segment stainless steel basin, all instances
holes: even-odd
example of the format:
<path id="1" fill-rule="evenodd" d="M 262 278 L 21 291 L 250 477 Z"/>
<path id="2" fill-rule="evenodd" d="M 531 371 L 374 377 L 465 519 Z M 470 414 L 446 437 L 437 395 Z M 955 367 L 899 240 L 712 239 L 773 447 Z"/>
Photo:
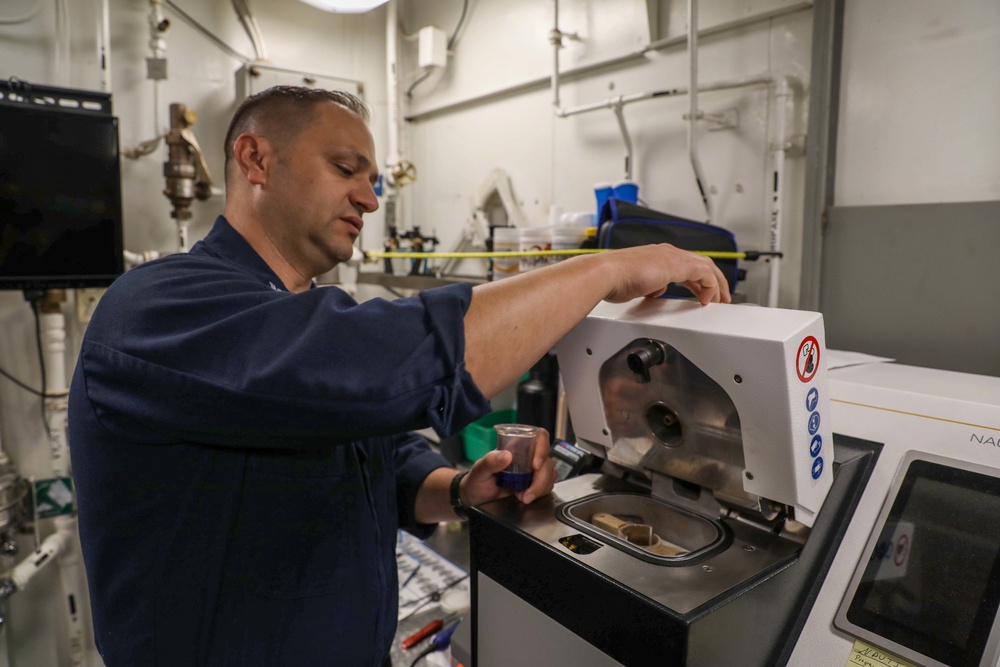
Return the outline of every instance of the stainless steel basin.
<path id="1" fill-rule="evenodd" d="M 563 504 L 557 511 L 560 520 L 581 530 L 603 542 L 648 562 L 666 565 L 689 565 L 694 561 L 701 560 L 723 548 L 727 543 L 728 534 L 722 523 L 651 496 L 629 493 L 600 493 Z M 649 538 L 650 530 L 654 539 Z"/>

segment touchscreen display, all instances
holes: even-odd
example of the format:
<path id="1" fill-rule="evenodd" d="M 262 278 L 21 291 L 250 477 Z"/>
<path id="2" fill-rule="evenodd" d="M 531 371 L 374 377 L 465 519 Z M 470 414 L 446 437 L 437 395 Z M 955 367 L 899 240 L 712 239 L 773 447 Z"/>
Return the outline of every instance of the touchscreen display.
<path id="1" fill-rule="evenodd" d="M 947 665 L 979 665 L 1000 600 L 1000 481 L 996 477 L 921 460 L 912 461 L 866 563 L 864 572 L 847 612 L 848 621 Z"/>

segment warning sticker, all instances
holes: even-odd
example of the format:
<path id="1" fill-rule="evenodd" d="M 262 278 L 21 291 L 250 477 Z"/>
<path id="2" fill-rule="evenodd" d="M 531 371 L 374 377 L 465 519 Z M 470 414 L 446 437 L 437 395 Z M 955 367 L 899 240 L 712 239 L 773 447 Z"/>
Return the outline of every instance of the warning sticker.
<path id="1" fill-rule="evenodd" d="M 796 370 L 799 380 L 804 383 L 810 382 L 816 374 L 819 365 L 820 351 L 819 345 L 817 339 L 812 336 L 807 336 L 800 344 L 796 356 Z"/>

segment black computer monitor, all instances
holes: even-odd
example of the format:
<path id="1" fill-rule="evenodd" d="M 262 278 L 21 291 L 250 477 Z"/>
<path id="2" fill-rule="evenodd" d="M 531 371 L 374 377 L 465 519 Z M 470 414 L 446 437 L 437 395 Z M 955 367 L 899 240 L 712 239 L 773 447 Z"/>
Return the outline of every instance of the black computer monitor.
<path id="1" fill-rule="evenodd" d="M 0 289 L 30 290 L 109 285 L 123 270 L 122 209 L 117 118 L 111 114 L 110 94 L 18 84 L 0 81 Z"/>

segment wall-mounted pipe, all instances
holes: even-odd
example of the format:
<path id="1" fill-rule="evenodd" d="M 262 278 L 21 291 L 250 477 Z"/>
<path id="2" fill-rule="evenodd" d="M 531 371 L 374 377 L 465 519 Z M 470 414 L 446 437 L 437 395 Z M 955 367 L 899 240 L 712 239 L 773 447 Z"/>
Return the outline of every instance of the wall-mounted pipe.
<path id="1" fill-rule="evenodd" d="M 768 182 L 766 207 L 768 214 L 768 251 L 775 254 L 770 257 L 767 305 L 773 307 L 778 305 L 780 277 L 781 233 L 784 221 L 784 213 L 782 205 L 782 195 L 784 188 L 784 171 L 789 139 L 787 128 L 788 118 L 787 107 L 793 97 L 792 80 L 786 76 L 770 74 L 763 74 L 755 76 L 704 84 L 695 82 L 696 92 L 708 92 L 764 85 L 774 86 L 776 109 L 773 135 L 769 126 L 767 146 L 773 154 L 774 167 Z M 556 114 L 560 117 L 567 117 L 603 109 L 610 109 L 618 115 L 618 110 L 631 103 L 663 97 L 671 97 L 689 94 L 690 87 L 681 86 L 674 88 L 613 97 L 602 101 L 565 109 L 557 109 Z M 623 133 L 628 131 L 620 124 Z M 626 144 L 630 153 L 630 145 Z"/>
<path id="2" fill-rule="evenodd" d="M 407 115 L 405 119 L 412 123 L 494 102 L 516 95 L 551 89 L 553 82 L 551 73 L 491 90 Z M 632 52 L 560 71 L 559 80 L 578 79 L 584 76 L 644 60 L 650 52 L 667 50 L 687 44 L 687 34 L 660 39 Z M 722 34 L 791 14 L 812 9 L 812 0 L 801 0 L 772 10 L 741 16 L 736 19 L 699 30 L 699 38 Z"/>
<path id="3" fill-rule="evenodd" d="M 71 472 L 67 435 L 68 413 L 68 386 L 65 351 L 66 323 L 61 307 L 66 295 L 59 290 L 49 290 L 40 304 L 40 331 L 48 394 L 44 400 L 52 473 L 56 477 L 71 477 Z M 10 578 L 19 591 L 50 559 L 55 558 L 58 565 L 63 592 L 62 611 L 66 619 L 67 645 L 67 667 L 84 667 L 87 661 L 85 649 L 85 634 L 80 610 L 82 589 L 84 578 L 82 560 L 73 546 L 77 533 L 76 517 L 60 516 L 54 519 L 56 532 L 45 540 L 38 550 L 13 569 Z"/>
<path id="4" fill-rule="evenodd" d="M 255 17 L 249 0 L 232 0 L 232 4 L 239 20 L 250 40 L 254 49 L 255 55 L 255 62 L 261 62 L 268 61 L 268 54 L 259 25 Z"/>
<path id="5" fill-rule="evenodd" d="M 769 239 L 768 246 L 771 251 L 780 250 L 783 221 L 783 209 L 782 200 L 785 187 L 784 182 L 785 164 L 789 140 L 786 127 L 787 123 L 788 106 L 791 102 L 793 93 L 790 81 L 787 77 L 776 77 L 774 98 L 776 107 L 775 114 L 776 136 L 768 147 L 773 153 L 773 173 L 769 183 L 770 191 Z M 781 262 L 778 256 L 770 260 L 769 286 L 767 306 L 777 307 L 779 300 Z"/>
<path id="6" fill-rule="evenodd" d="M 624 104 L 619 96 L 618 100 L 613 106 L 613 110 L 625 145 L 626 153 L 624 173 L 624 178 L 627 182 L 633 180 L 633 147 L 624 116 Z"/>
<path id="7" fill-rule="evenodd" d="M 706 210 L 706 222 L 713 223 L 713 217 L 707 189 L 707 185 L 697 148 L 698 126 L 699 113 L 697 103 L 698 88 L 697 84 L 698 76 L 698 7 L 697 0 L 688 0 L 687 6 L 688 22 L 688 40 L 689 80 L 688 147 L 689 157 L 694 173 L 696 183 Z"/>
<path id="8" fill-rule="evenodd" d="M 112 88 L 110 39 L 110 19 L 109 0 L 98 0 L 97 43 L 101 90 L 109 93 Z"/>

